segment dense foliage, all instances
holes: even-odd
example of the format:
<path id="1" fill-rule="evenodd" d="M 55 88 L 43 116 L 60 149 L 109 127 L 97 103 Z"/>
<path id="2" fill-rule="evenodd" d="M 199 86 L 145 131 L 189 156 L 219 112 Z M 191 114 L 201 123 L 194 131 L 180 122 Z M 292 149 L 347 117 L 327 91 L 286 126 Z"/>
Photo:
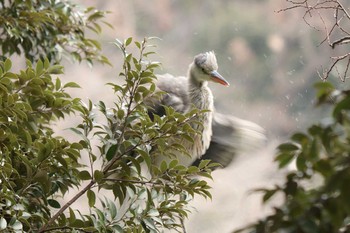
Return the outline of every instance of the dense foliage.
<path id="1" fill-rule="evenodd" d="M 57 207 L 58 203 L 53 195 L 58 192 L 65 194 L 70 187 L 79 185 L 79 180 L 75 178 L 79 173 L 78 168 L 80 167 L 78 160 L 82 146 L 77 143 L 71 143 L 60 137 L 53 137 L 52 122 L 56 119 L 71 113 L 80 103 L 78 99 L 72 99 L 66 91 L 67 88 L 77 86 L 73 82 L 62 85 L 59 79 L 54 79 L 54 75 L 62 72 L 62 66 L 50 66 L 48 60 L 43 61 L 39 60 L 35 67 L 28 61 L 26 69 L 17 74 L 11 72 L 11 61 L 8 59 L 0 64 L 0 160 L 1 166 L 0 177 L 0 203 L 1 207 L 0 214 L 0 229 L 11 229 L 16 230 L 27 229 L 40 226 L 44 220 L 50 217 L 50 206 Z"/>
<path id="2" fill-rule="evenodd" d="M 101 33 L 101 20 L 104 16 L 105 12 L 99 11 L 92 7 L 85 9 L 81 9 L 68 1 L 44 0 L 27 1 L 17 0 L 0 0 L 0 35 L 2 56 L 6 56 L 14 54 L 22 54 L 32 62 L 39 58 L 47 57 L 50 61 L 55 62 L 61 60 L 61 56 L 66 54 L 79 61 L 83 59 L 91 63 L 95 60 L 104 63 L 109 63 L 107 58 L 101 54 L 101 46 L 99 42 L 86 36 L 88 30 L 98 33 Z"/>
<path id="3" fill-rule="evenodd" d="M 274 213 L 241 231 L 248 232 L 266 233 L 270 232 L 299 233 L 321 233 L 350 232 L 350 202 L 349 198 L 350 192 L 350 149 L 349 145 L 350 139 L 350 91 L 338 91 L 328 82 L 316 84 L 319 104 L 332 104 L 333 108 L 332 115 L 329 119 L 325 119 L 324 122 L 317 123 L 308 128 L 306 132 L 298 132 L 291 136 L 291 141 L 280 145 L 278 149 L 276 160 L 280 167 L 283 168 L 290 164 L 295 162 L 296 166 L 296 170 L 292 170 L 286 175 L 286 179 L 283 185 L 277 185 L 271 189 L 264 189 L 258 190 L 264 193 L 263 200 L 265 203 L 278 193 L 283 193 L 284 201 L 282 205 L 274 208 Z"/>

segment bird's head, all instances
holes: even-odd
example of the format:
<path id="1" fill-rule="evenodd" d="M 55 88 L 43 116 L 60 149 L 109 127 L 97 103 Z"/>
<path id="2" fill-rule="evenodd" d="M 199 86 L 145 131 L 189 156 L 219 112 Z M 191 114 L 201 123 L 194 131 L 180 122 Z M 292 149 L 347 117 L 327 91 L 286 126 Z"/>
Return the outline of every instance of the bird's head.
<path id="1" fill-rule="evenodd" d="M 214 82 L 219 83 L 225 86 L 229 86 L 229 83 L 219 74 L 217 70 L 218 68 L 216 57 L 213 51 L 209 51 L 211 52 L 202 53 L 195 56 L 194 60 L 190 67 L 192 76 L 199 82 L 210 81 Z"/>

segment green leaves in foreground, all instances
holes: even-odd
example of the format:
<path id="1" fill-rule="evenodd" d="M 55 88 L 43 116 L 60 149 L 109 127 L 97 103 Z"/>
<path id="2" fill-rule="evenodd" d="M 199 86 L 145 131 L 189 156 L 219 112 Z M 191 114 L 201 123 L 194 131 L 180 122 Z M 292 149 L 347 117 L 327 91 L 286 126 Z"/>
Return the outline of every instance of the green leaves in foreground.
<path id="1" fill-rule="evenodd" d="M 34 66 L 27 60 L 27 68 L 17 73 L 11 72 L 11 61 L 7 58 L 4 62 L 0 62 L 0 162 L 1 166 L 0 173 L 0 229 L 17 232 L 28 231 L 46 222 L 51 216 L 51 207 L 60 209 L 60 205 L 55 199 L 55 195 L 65 195 L 70 187 L 79 185 L 78 174 L 80 151 L 84 147 L 78 143 L 72 143 L 60 137 L 53 135 L 52 123 L 57 119 L 61 119 L 74 112 L 80 105 L 80 100 L 71 98 L 65 89 L 73 85 L 64 86 L 56 75 L 62 73 L 62 67 L 57 65 L 51 66 L 47 59 L 38 61 Z"/>
<path id="2" fill-rule="evenodd" d="M 349 201 L 350 190 L 349 186 L 350 182 L 350 110 L 349 105 L 350 95 L 350 91 L 338 91 L 329 83 L 316 84 L 318 100 L 319 104 L 331 104 L 333 108 L 331 118 L 323 123 L 315 124 L 308 128 L 306 132 L 298 132 L 291 136 L 290 142 L 279 145 L 276 160 L 280 167 L 285 167 L 295 161 L 297 170 L 288 172 L 284 184 L 275 186 L 273 189 L 259 189 L 258 191 L 263 192 L 263 201 L 266 202 L 277 193 L 282 193 L 284 197 L 284 203 L 280 206 L 274 208 L 274 213 L 241 231 L 248 232 L 282 232 L 309 233 L 350 232 L 350 199 Z"/>

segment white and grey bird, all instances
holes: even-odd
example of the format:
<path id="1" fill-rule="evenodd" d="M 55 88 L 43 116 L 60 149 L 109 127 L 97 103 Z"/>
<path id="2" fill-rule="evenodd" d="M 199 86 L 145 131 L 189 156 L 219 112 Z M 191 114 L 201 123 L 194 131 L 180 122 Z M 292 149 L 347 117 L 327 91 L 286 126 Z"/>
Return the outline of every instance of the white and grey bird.
<path id="1" fill-rule="evenodd" d="M 201 159 L 209 159 L 220 164 L 224 167 L 228 166 L 232 161 L 236 154 L 260 148 L 266 141 L 264 129 L 252 122 L 244 120 L 228 115 L 221 114 L 215 111 L 212 92 L 208 86 L 208 82 L 214 82 L 226 86 L 230 85 L 218 72 L 218 65 L 214 52 L 207 52 L 197 55 L 189 66 L 187 77 L 182 76 L 176 77 L 170 74 L 157 75 L 156 85 L 158 89 L 166 93 L 161 100 L 152 103 L 153 110 L 151 114 L 156 114 L 161 116 L 165 114 L 163 106 L 173 107 L 176 111 L 184 113 L 190 111 L 192 106 L 202 110 L 208 110 L 201 119 L 203 125 L 201 134 L 194 138 L 194 143 L 188 143 L 184 145 L 192 156 L 190 157 L 179 154 L 177 158 L 181 164 L 188 166 L 192 164 L 198 164 Z M 166 157 L 161 159 L 169 161 Z M 158 159 L 157 164 L 161 161 Z"/>
<path id="2" fill-rule="evenodd" d="M 153 103 L 154 113 L 158 115 L 164 115 L 163 105 L 172 107 L 179 112 L 185 113 L 191 110 L 193 106 L 200 110 L 210 110 L 203 114 L 200 119 L 203 126 L 201 128 L 202 132 L 194 137 L 194 143 L 189 142 L 184 145 L 192 157 L 178 155 L 178 159 L 180 163 L 187 166 L 192 164 L 195 160 L 200 158 L 206 151 L 209 147 L 212 136 L 212 123 L 214 108 L 214 104 L 212 92 L 208 86 L 208 82 L 215 82 L 229 87 L 229 83 L 218 73 L 218 67 L 216 57 L 214 52 L 206 52 L 196 56 L 191 64 L 190 64 L 187 77 L 174 77 L 169 74 L 161 75 L 157 76 L 158 79 L 156 83 L 158 89 L 166 93 L 158 103 Z"/>

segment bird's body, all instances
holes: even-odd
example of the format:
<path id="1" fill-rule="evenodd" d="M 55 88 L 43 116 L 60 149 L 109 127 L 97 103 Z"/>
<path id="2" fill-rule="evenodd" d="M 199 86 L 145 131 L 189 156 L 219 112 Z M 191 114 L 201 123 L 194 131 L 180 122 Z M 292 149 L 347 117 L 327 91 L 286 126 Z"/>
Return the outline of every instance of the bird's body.
<path id="1" fill-rule="evenodd" d="M 154 105 L 155 113 L 159 115 L 164 115 L 164 111 L 162 109 L 162 105 L 170 106 L 179 112 L 186 113 L 194 107 L 200 110 L 210 110 L 200 115 L 201 126 L 196 125 L 192 127 L 200 127 L 201 133 L 194 136 L 194 143 L 186 142 L 184 145 L 191 156 L 178 155 L 177 158 L 182 165 L 190 165 L 204 154 L 209 147 L 212 135 L 212 123 L 214 108 L 214 104 L 212 92 L 208 86 L 208 81 L 217 82 L 228 87 L 228 83 L 217 71 L 218 67 L 215 56 L 213 52 L 208 52 L 197 55 L 194 59 L 193 63 L 190 64 L 188 72 L 188 77 L 174 77 L 168 74 L 156 76 L 158 79 L 156 85 L 162 91 L 166 93 L 159 103 Z"/>

